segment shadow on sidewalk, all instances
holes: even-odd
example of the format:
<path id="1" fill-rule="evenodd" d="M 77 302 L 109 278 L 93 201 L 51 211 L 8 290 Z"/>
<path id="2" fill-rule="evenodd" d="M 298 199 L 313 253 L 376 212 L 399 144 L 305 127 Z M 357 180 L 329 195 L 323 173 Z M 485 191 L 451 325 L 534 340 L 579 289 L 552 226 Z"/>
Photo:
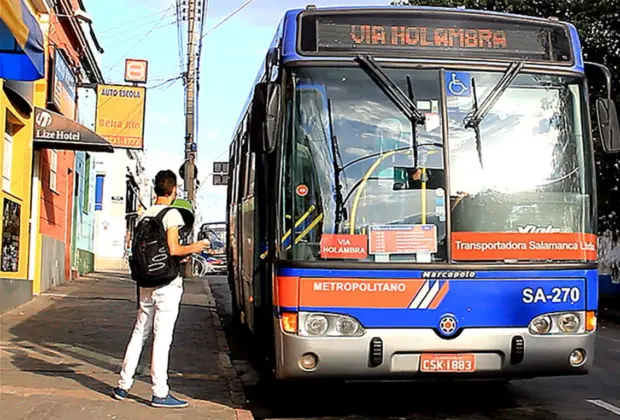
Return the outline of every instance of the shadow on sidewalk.
<path id="1" fill-rule="evenodd" d="M 30 311 L 31 315 L 26 319 L 19 315 L 19 310 L 4 314 L 2 318 L 3 341 L 11 341 L 11 363 L 18 370 L 53 377 L 66 377 L 97 393 L 108 395 L 116 384 L 117 377 L 136 317 L 135 285 L 121 276 L 114 275 L 97 281 L 83 279 L 64 284 L 50 291 L 51 305 L 40 305 L 43 309 Z M 212 314 L 208 305 L 200 303 L 200 294 L 205 295 L 202 282 L 186 282 L 184 299 L 188 304 L 182 304 L 171 349 L 169 369 L 171 392 L 181 394 L 196 400 L 208 401 L 233 408 L 239 408 L 232 403 L 229 383 L 219 365 L 217 342 L 211 319 Z M 139 366 L 135 380 L 150 384 L 148 362 Z M 152 334 L 142 353 L 141 361 L 150 361 Z M 109 383 L 84 373 L 92 371 L 97 376 L 114 377 Z M 59 365 L 45 360 L 54 355 L 61 358 Z M 20 346 L 27 346 L 27 351 L 19 351 Z M 140 402 L 148 401 L 139 397 Z"/>
<path id="2" fill-rule="evenodd" d="M 21 371 L 29 371 L 44 376 L 56 379 L 61 378 L 72 380 L 78 383 L 83 387 L 104 395 L 112 399 L 111 388 L 109 384 L 89 375 L 79 372 L 73 369 L 82 366 L 78 363 L 68 364 L 64 363 L 60 365 L 50 363 L 40 359 L 32 357 L 26 352 L 12 349 L 8 351 L 13 353 L 13 365 Z M 150 405 L 150 401 L 131 394 L 128 398 L 145 405 Z M 33 370 L 33 366 L 36 366 L 36 370 Z"/>

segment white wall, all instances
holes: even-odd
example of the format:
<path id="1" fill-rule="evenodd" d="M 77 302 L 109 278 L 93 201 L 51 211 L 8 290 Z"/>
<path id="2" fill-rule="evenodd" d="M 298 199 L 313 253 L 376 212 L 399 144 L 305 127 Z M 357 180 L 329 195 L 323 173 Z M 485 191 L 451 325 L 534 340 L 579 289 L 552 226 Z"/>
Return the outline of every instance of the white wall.
<path id="1" fill-rule="evenodd" d="M 96 212 L 95 229 L 96 227 L 95 240 L 96 269 L 119 268 L 123 258 L 126 228 L 125 209 L 127 167 L 130 161 L 125 150 L 117 149 L 114 153 L 104 154 L 96 154 L 95 171 L 97 175 L 105 175 L 102 202 L 102 210 Z"/>
<path id="2" fill-rule="evenodd" d="M 140 187 L 140 195 L 144 197 L 146 193 L 143 189 L 144 182 L 139 182 L 143 178 L 143 164 L 144 152 L 128 151 L 124 149 L 116 149 L 114 153 L 106 154 L 96 154 L 95 159 L 95 174 L 100 175 L 105 175 L 102 202 L 102 210 L 96 212 L 95 227 L 96 225 L 95 241 L 96 269 L 100 270 L 125 268 L 123 259 L 125 251 L 126 229 L 126 216 L 127 174 L 132 173 L 137 180 Z M 146 207 L 151 202 L 145 202 Z"/>

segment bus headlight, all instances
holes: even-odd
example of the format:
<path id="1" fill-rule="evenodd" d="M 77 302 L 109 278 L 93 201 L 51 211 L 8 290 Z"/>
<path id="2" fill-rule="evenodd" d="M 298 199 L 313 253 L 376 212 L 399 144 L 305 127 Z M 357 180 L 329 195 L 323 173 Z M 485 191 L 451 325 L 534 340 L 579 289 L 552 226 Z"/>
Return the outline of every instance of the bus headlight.
<path id="1" fill-rule="evenodd" d="M 319 337 L 358 337 L 365 334 L 365 330 L 358 320 L 350 316 L 339 314 L 317 313 L 299 312 L 299 324 L 301 327 L 298 334 L 302 336 Z"/>
<path id="2" fill-rule="evenodd" d="M 575 333 L 579 331 L 581 322 L 579 318 L 576 314 L 572 313 L 564 313 L 558 317 L 558 326 L 561 331 L 565 333 Z"/>
<path id="3" fill-rule="evenodd" d="M 310 315 L 306 320 L 305 324 L 305 328 L 309 335 L 316 336 L 322 336 L 327 332 L 329 325 L 327 318 L 324 316 L 316 314 L 318 315 Z"/>
<path id="4" fill-rule="evenodd" d="M 539 315 L 532 320 L 529 325 L 529 330 L 532 335 L 551 335 L 574 334 L 580 334 L 585 332 L 585 322 L 586 316 L 585 312 L 562 312 L 560 313 L 555 313 Z"/>
<path id="5" fill-rule="evenodd" d="M 533 319 L 530 324 L 529 329 L 532 334 L 547 334 L 551 329 L 552 324 L 550 317 L 545 315 L 541 315 Z"/>
<path id="6" fill-rule="evenodd" d="M 342 316 L 336 320 L 336 330 L 344 336 L 355 336 L 357 332 L 361 327 L 358 321 L 350 317 Z"/>

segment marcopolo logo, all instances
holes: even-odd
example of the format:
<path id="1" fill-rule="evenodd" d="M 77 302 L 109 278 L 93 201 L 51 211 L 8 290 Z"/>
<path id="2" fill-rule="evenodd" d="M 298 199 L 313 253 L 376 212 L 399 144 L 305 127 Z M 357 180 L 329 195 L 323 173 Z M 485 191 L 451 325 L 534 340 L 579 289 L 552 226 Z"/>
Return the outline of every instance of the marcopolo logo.
<path id="1" fill-rule="evenodd" d="M 458 279 L 475 278 L 477 273 L 473 271 L 422 271 L 422 278 L 427 279 Z"/>

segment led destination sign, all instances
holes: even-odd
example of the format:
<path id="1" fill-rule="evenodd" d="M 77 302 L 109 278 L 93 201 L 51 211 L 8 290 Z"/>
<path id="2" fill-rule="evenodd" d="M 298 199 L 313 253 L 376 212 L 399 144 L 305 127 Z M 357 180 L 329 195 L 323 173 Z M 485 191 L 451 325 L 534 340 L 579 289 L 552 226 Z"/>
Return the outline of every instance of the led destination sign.
<path id="1" fill-rule="evenodd" d="M 305 55 L 341 55 L 346 56 L 369 53 L 379 56 L 401 56 L 407 54 L 414 58 L 456 58 L 525 60 L 563 64 L 572 64 L 572 53 L 567 28 L 559 23 L 500 17 L 493 15 L 420 11 L 371 11 L 353 12 L 347 13 L 323 12 L 305 13 L 301 20 L 299 51 Z"/>
<path id="2" fill-rule="evenodd" d="M 351 25 L 351 39 L 354 45 L 379 45 L 414 46 L 434 48 L 487 49 L 507 49 L 507 32 L 501 30 L 479 29 L 438 28 L 372 25 Z"/>

